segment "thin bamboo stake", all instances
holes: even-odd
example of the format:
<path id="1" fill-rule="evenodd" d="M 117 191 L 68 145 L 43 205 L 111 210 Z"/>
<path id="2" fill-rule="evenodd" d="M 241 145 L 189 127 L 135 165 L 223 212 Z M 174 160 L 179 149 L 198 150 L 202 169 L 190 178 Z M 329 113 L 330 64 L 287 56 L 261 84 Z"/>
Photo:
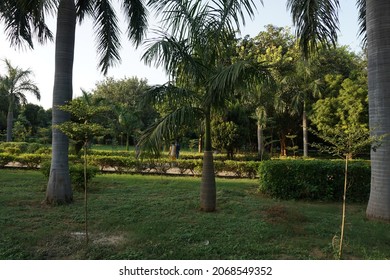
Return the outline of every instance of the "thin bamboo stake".
<path id="1" fill-rule="evenodd" d="M 341 231 L 339 247 L 339 254 L 338 256 L 340 260 L 342 258 L 343 248 L 344 230 L 345 226 L 346 208 L 346 197 L 347 187 L 348 173 L 347 175 L 348 169 L 348 157 L 349 155 L 347 153 L 345 160 L 345 169 L 344 184 L 343 199 L 342 216 Z"/>

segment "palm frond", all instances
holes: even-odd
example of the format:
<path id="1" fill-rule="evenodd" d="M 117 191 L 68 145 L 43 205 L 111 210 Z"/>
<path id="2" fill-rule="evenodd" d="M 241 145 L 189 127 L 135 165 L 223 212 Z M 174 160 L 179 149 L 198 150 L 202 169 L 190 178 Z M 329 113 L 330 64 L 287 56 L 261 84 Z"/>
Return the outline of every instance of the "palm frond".
<path id="1" fill-rule="evenodd" d="M 359 35 L 362 39 L 362 42 L 363 46 L 366 46 L 367 42 L 367 35 L 366 30 L 367 32 L 366 23 L 366 0 L 357 0 L 357 6 L 359 15 L 358 19 L 359 27 Z"/>
<path id="2" fill-rule="evenodd" d="M 93 1 L 87 0 L 77 0 L 76 5 L 76 13 L 78 20 L 80 24 L 82 23 L 85 17 L 85 15 L 89 15 L 93 16 L 94 12 L 94 10 Z"/>
<path id="3" fill-rule="evenodd" d="M 203 113 L 200 109 L 189 106 L 184 106 L 180 108 L 167 115 L 163 118 L 155 123 L 142 133 L 139 144 L 144 150 L 149 150 L 158 155 L 160 153 L 162 144 L 166 142 L 176 138 L 179 130 L 182 126 L 187 126 L 191 127 L 195 124 L 197 120 L 200 120 Z"/>
<path id="4" fill-rule="evenodd" d="M 146 8 L 143 3 L 143 0 L 123 0 L 123 10 L 125 14 L 125 18 L 128 22 L 128 26 L 127 30 L 129 39 L 135 43 L 137 47 L 141 42 L 145 35 L 147 28 L 147 12 Z"/>
<path id="5" fill-rule="evenodd" d="M 37 99 L 38 101 L 41 98 L 39 89 L 35 84 L 34 82 L 28 79 L 28 80 L 23 81 L 17 88 L 17 92 L 22 96 L 24 96 L 24 93 L 22 92 L 28 92 L 33 94 Z"/>
<path id="6" fill-rule="evenodd" d="M 170 31 L 172 34 L 187 38 L 193 37 L 192 34 L 196 34 L 196 30 L 192 29 L 197 26 L 196 22 L 201 22 L 201 18 L 207 15 L 206 8 L 207 10 L 207 5 L 205 5 L 203 1 L 179 0 L 150 0 L 148 4 L 154 9 L 157 14 L 161 15 L 161 23 L 164 30 Z"/>
<path id="7" fill-rule="evenodd" d="M 254 0 L 213 0 L 210 6 L 211 13 L 213 14 L 219 23 L 219 29 L 228 29 L 232 32 L 239 31 L 241 23 L 245 26 L 245 20 L 247 15 L 251 19 L 253 18 L 256 10 L 256 5 Z M 263 4 L 262 0 L 258 1 Z"/>
<path id="8" fill-rule="evenodd" d="M 13 46 L 19 47 L 23 47 L 26 42 L 30 48 L 34 48 L 33 37 L 37 36 L 39 43 L 44 43 L 49 40 L 53 41 L 53 35 L 45 22 L 45 14 L 54 12 L 55 6 L 55 1 L 34 0 L 28 1 L 16 0 L 4 0 L 0 6 L 0 20 L 3 21 L 7 38 Z"/>
<path id="9" fill-rule="evenodd" d="M 319 47 L 319 45 L 329 46 L 331 45 L 335 46 L 337 42 L 337 32 L 339 31 L 338 10 L 340 6 L 339 4 L 339 0 L 287 0 L 287 7 L 290 11 L 292 15 L 293 23 L 296 27 L 296 32 L 299 42 L 304 54 L 307 55 L 311 52 L 316 51 Z"/>
<path id="10" fill-rule="evenodd" d="M 168 82 L 167 84 L 152 87 L 148 90 L 144 94 L 139 105 L 141 109 L 148 104 L 158 104 L 164 102 L 164 101 L 169 102 L 174 102 L 178 104 L 189 106 L 193 106 L 195 104 L 199 104 L 199 100 L 197 99 L 197 95 L 192 91 L 178 87 Z"/>
<path id="11" fill-rule="evenodd" d="M 100 0 L 95 2 L 94 11 L 94 16 L 95 26 L 97 37 L 97 48 L 99 55 L 99 66 L 104 74 L 107 74 L 108 68 L 114 65 L 120 61 L 119 49 L 121 48 L 120 40 L 119 38 L 120 34 L 120 30 L 118 26 L 118 19 L 114 10 L 111 4 L 111 0 Z"/>
<path id="12" fill-rule="evenodd" d="M 205 68 L 201 62 L 197 57 L 192 55 L 193 51 L 187 40 L 179 40 L 174 37 L 169 35 L 162 31 L 155 31 L 159 37 L 150 39 L 145 42 L 145 46 L 146 50 L 141 58 L 146 64 L 151 65 L 154 60 L 154 66 L 158 67 L 162 66 L 169 75 L 176 78 L 179 70 L 186 75 L 192 77 L 198 76 L 203 76 L 205 72 Z"/>
<path id="13" fill-rule="evenodd" d="M 236 88 L 246 88 L 248 89 L 252 86 L 262 84 L 272 84 L 272 76 L 269 70 L 269 66 L 263 63 L 252 63 L 244 60 L 240 60 L 226 67 L 219 69 L 215 75 L 210 78 L 210 91 L 206 95 L 204 102 L 208 104 L 222 105 L 233 93 Z"/>

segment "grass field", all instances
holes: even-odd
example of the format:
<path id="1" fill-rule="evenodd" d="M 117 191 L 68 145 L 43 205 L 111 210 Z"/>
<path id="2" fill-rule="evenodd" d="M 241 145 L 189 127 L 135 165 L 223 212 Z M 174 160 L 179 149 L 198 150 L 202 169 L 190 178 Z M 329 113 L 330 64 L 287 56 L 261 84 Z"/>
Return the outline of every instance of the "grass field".
<path id="1" fill-rule="evenodd" d="M 335 253 L 332 244 L 333 237 L 339 233 L 341 205 L 332 203 L 316 203 L 272 200 L 257 193 L 257 180 L 218 179 L 218 211 L 214 213 L 204 213 L 199 211 L 199 178 L 192 178 L 131 175 L 100 175 L 93 180 L 90 187 L 89 216 L 90 242 L 86 246 L 83 234 L 84 227 L 83 194 L 75 193 L 75 201 L 72 205 L 51 207 L 40 203 L 44 199 L 46 183 L 44 176 L 36 171 L 1 169 L 0 174 L 0 259 L 334 259 Z M 390 224 L 365 220 L 365 205 L 355 204 L 348 206 L 347 213 L 345 259 L 390 259 Z"/>

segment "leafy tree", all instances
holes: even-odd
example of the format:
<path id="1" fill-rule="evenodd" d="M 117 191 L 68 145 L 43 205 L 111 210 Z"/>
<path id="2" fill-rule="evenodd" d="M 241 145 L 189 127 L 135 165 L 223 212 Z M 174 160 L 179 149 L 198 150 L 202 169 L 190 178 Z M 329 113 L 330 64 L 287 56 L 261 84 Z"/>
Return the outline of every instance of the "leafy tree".
<path id="1" fill-rule="evenodd" d="M 12 131 L 14 119 L 14 114 L 15 106 L 21 103 L 26 105 L 27 101 L 25 93 L 32 93 L 39 101 L 40 97 L 40 93 L 37 86 L 30 77 L 33 73 L 30 69 L 24 70 L 18 67 L 13 67 L 10 61 L 6 59 L 4 60 L 6 67 L 6 74 L 0 77 L 0 93 L 6 97 L 8 102 L 7 123 L 7 136 L 6 141 L 11 143 L 12 139 Z"/>
<path id="2" fill-rule="evenodd" d="M 224 121 L 220 119 L 219 120 L 215 120 L 211 122 L 212 128 L 212 136 L 211 134 L 212 139 L 213 147 L 219 150 L 226 150 L 229 159 L 233 159 L 234 148 L 239 137 L 238 130 L 238 126 L 232 121 Z"/>
<path id="3" fill-rule="evenodd" d="M 345 46 L 341 47 L 337 46 L 336 48 L 329 49 L 322 47 L 319 48 L 318 53 L 311 55 L 309 59 L 300 56 L 295 65 L 295 73 L 289 77 L 289 83 L 295 84 L 296 92 L 292 100 L 302 117 L 303 146 L 304 156 L 308 156 L 308 145 L 309 141 L 308 134 L 308 129 L 309 125 L 308 118 L 311 113 L 312 105 L 320 98 L 338 94 L 341 82 L 348 77 L 354 77 L 361 72 L 361 61 L 359 57 L 349 50 Z M 334 87 L 326 78 L 334 75 L 338 76 L 340 84 L 335 80 L 338 86 Z"/>
<path id="4" fill-rule="evenodd" d="M 25 117 L 19 115 L 13 126 L 12 133 L 14 137 L 15 140 L 19 142 L 25 142 L 29 134 L 31 134 L 31 131 L 28 130 L 28 122 Z"/>
<path id="5" fill-rule="evenodd" d="M 349 130 L 354 130 L 358 128 L 363 135 L 369 134 L 368 119 L 368 101 L 367 84 L 365 76 L 359 79 L 354 81 L 348 78 L 343 81 L 338 95 L 334 97 L 328 97 L 317 101 L 313 107 L 313 112 L 311 119 L 313 123 L 321 133 L 332 135 L 335 135 L 342 131 L 347 135 Z"/>
<path id="6" fill-rule="evenodd" d="M 94 118 L 99 114 L 104 112 L 108 109 L 102 106 L 96 107 L 89 102 L 88 96 L 84 91 L 84 98 L 75 99 L 64 105 L 59 107 L 59 109 L 71 114 L 74 119 L 60 124 L 55 127 L 61 131 L 71 139 L 77 142 L 83 142 L 84 158 L 84 197 L 85 207 L 84 211 L 85 217 L 85 228 L 86 242 L 88 243 L 89 239 L 88 232 L 88 197 L 87 186 L 88 148 L 88 144 L 94 137 L 105 133 L 105 128 L 101 125 L 94 122 Z"/>
<path id="7" fill-rule="evenodd" d="M 117 138 L 125 134 L 126 142 L 126 148 L 128 149 L 131 142 L 135 144 L 139 137 L 140 131 L 144 129 L 157 118 L 157 114 L 151 104 L 144 104 L 144 106 L 140 107 L 140 101 L 142 96 L 149 87 L 146 80 L 136 78 L 135 77 L 116 80 L 112 78 L 108 78 L 98 83 L 93 93 L 93 98 L 99 100 L 112 109 L 106 113 L 111 117 L 105 119 L 109 121 L 114 138 Z"/>
<path id="8" fill-rule="evenodd" d="M 294 65 L 299 57 L 299 53 L 293 37 L 289 29 L 278 27 L 271 25 L 267 25 L 266 30 L 259 33 L 255 38 L 251 39 L 247 37 L 240 42 L 239 51 L 239 56 L 250 61 L 254 61 L 270 65 L 270 70 L 274 83 L 267 86 L 255 86 L 248 92 L 255 112 L 254 116 L 257 120 L 259 154 L 263 155 L 263 139 L 263 132 L 266 127 L 267 119 L 274 119 L 274 129 L 277 133 L 280 140 L 281 151 L 281 155 L 286 155 L 286 135 L 291 132 L 293 122 L 289 121 L 293 118 L 297 116 L 297 110 L 293 105 L 292 99 L 296 93 L 296 85 L 290 82 L 289 77 L 293 75 L 295 70 Z"/>

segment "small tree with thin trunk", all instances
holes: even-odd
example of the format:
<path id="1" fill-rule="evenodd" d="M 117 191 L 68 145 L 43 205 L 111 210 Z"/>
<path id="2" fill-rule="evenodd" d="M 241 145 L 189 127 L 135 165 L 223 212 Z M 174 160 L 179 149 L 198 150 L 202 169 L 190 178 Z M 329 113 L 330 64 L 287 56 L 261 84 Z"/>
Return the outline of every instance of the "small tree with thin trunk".
<path id="1" fill-rule="evenodd" d="M 343 158 L 345 162 L 344 179 L 343 193 L 342 212 L 342 219 L 340 229 L 340 236 L 335 236 L 334 241 L 338 239 L 337 258 L 342 259 L 345 227 L 346 211 L 346 194 L 348 186 L 348 163 L 352 158 L 365 149 L 367 150 L 370 146 L 374 149 L 378 147 L 384 136 L 378 137 L 374 137 L 370 136 L 369 130 L 363 127 L 356 125 L 352 125 L 343 129 L 323 130 L 318 132 L 310 130 L 316 135 L 324 140 L 327 144 L 311 144 L 320 150 L 320 151 L 329 153 L 336 156 Z"/>
<path id="2" fill-rule="evenodd" d="M 72 117 L 71 121 L 65 122 L 56 126 L 56 128 L 69 137 L 69 138 L 83 143 L 84 165 L 84 196 L 85 210 L 84 208 L 85 216 L 85 228 L 86 242 L 88 243 L 89 239 L 88 230 L 88 204 L 87 187 L 88 147 L 89 142 L 95 137 L 103 134 L 107 130 L 99 124 L 93 122 L 94 118 L 98 115 L 108 110 L 108 108 L 101 106 L 96 107 L 91 105 L 88 98 L 80 99 L 71 100 L 72 101 L 63 106 L 59 106 L 59 110 L 70 113 Z M 83 96 L 87 98 L 87 95 Z"/>

